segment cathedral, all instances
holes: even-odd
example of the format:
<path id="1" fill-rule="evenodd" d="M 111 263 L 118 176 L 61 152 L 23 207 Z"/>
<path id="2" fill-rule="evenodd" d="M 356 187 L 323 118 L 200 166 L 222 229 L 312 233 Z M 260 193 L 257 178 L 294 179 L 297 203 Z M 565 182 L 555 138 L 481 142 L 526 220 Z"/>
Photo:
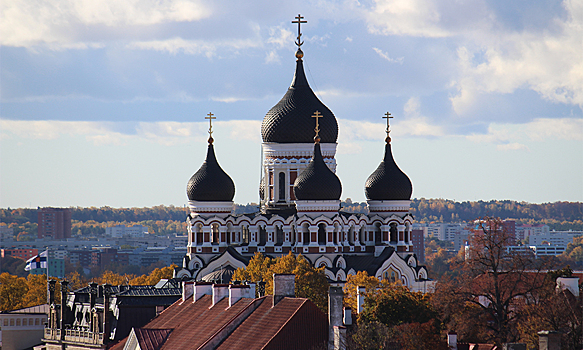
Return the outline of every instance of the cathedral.
<path id="1" fill-rule="evenodd" d="M 335 173 L 338 130 L 338 123 L 332 111 L 320 101 L 310 87 L 304 73 L 302 45 L 300 27 L 303 17 L 297 16 L 298 30 L 295 73 L 291 85 L 281 100 L 266 113 L 261 126 L 262 144 L 262 179 L 259 186 L 260 206 L 258 213 L 232 215 L 235 187 L 233 180 L 220 166 L 214 151 L 212 132 L 212 112 L 206 118 L 210 122 L 207 156 L 201 167 L 188 181 L 187 190 L 190 212 L 187 218 L 188 244 L 183 266 L 175 271 L 175 277 L 209 281 L 228 282 L 234 270 L 245 266 L 256 252 L 273 257 L 294 253 L 301 254 L 316 267 L 325 267 L 325 273 L 331 284 L 342 285 L 349 275 L 364 271 L 378 278 L 400 281 L 412 291 L 426 291 L 432 286 L 425 267 L 418 264 L 417 257 L 412 251 L 411 235 L 413 218 L 409 211 L 412 186 L 410 179 L 397 165 L 392 155 L 389 122 L 390 114 L 386 113 L 387 122 L 384 157 L 377 168 L 366 180 L 364 190 L 367 198 L 368 214 L 342 212 L 340 204 L 342 189 L 341 181 Z"/>

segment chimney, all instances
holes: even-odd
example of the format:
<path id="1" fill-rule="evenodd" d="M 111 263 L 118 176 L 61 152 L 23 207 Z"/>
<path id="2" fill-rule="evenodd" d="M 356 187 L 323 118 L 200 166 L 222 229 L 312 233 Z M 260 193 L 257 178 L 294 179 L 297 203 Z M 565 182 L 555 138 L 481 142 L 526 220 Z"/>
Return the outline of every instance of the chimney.
<path id="1" fill-rule="evenodd" d="M 91 310 L 95 305 L 97 297 L 97 283 L 95 282 L 91 282 L 89 285 L 90 289 L 89 292 L 89 296 Z"/>
<path id="2" fill-rule="evenodd" d="M 457 350 L 457 333 L 455 332 L 448 332 L 447 338 L 448 346 L 450 350 Z"/>
<path id="3" fill-rule="evenodd" d="M 332 349 L 335 350 L 346 350 L 347 348 L 346 333 L 346 327 L 342 326 L 334 326 L 333 329 L 333 340 Z"/>
<path id="4" fill-rule="evenodd" d="M 68 284 L 68 283 L 70 283 L 63 279 L 60 283 L 61 285 L 61 305 L 60 309 L 61 313 L 60 318 L 61 319 L 60 323 L 60 327 L 62 334 L 63 337 L 65 332 L 64 333 L 66 318 L 66 306 L 67 302 Z"/>
<path id="5" fill-rule="evenodd" d="M 336 332 L 337 332 L 336 328 L 343 325 L 343 292 L 342 287 L 334 286 L 330 286 L 329 289 L 328 312 L 329 322 L 329 349 L 336 349 Z M 344 333 L 345 335 L 345 328 Z"/>
<path id="6" fill-rule="evenodd" d="M 106 283 L 106 284 L 101 285 L 103 286 L 103 334 L 104 342 L 107 342 L 109 338 L 109 325 L 111 321 L 110 320 L 108 316 L 109 308 L 109 298 L 111 293 L 110 289 L 111 285 Z"/>
<path id="7" fill-rule="evenodd" d="M 344 325 L 349 326 L 347 325 L 352 325 L 352 313 L 351 308 L 344 307 L 344 317 L 343 321 Z"/>
<path id="8" fill-rule="evenodd" d="M 538 331 L 539 339 L 539 350 L 561 350 L 561 336 L 558 332 L 554 331 Z"/>
<path id="9" fill-rule="evenodd" d="M 195 302 L 200 299 L 203 295 L 212 295 L 212 283 L 210 282 L 195 282 L 194 285 L 193 302 Z"/>
<path id="10" fill-rule="evenodd" d="M 55 302 L 55 293 L 56 281 L 54 280 L 50 280 L 48 281 L 47 290 L 47 298 L 49 306 Z"/>
<path id="11" fill-rule="evenodd" d="M 359 314 L 363 312 L 364 299 L 366 288 L 364 287 L 359 286 L 358 288 L 357 286 L 357 309 L 358 307 L 357 313 Z"/>
<path id="12" fill-rule="evenodd" d="M 255 298 L 254 291 L 254 287 L 253 290 L 253 295 L 251 295 L 251 286 L 249 285 L 229 285 L 229 307 L 233 306 L 237 301 L 243 298 Z"/>
<path id="13" fill-rule="evenodd" d="M 285 297 L 295 297 L 295 274 L 273 274 L 273 293 L 274 291 L 273 300 L 273 306 L 274 306 Z"/>
<path id="14" fill-rule="evenodd" d="M 185 301 L 193 295 L 194 291 L 194 282 L 192 281 L 183 281 L 182 284 L 182 299 L 183 303 Z"/>
<path id="15" fill-rule="evenodd" d="M 227 297 L 229 293 L 229 285 L 227 284 L 215 284 L 213 285 L 212 286 L 212 303 L 211 307 L 215 305 L 221 300 L 225 297 Z"/>

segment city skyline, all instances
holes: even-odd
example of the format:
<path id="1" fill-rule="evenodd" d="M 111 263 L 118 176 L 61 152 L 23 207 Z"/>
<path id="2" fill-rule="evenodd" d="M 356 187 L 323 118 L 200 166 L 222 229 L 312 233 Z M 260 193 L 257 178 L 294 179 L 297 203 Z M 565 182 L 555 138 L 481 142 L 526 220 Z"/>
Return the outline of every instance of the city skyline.
<path id="1" fill-rule="evenodd" d="M 333 111 L 339 123 L 337 173 L 343 185 L 342 199 L 364 202 L 364 182 L 382 160 L 386 123 L 382 115 L 390 111 L 394 160 L 413 182 L 413 198 L 443 198 L 461 201 L 504 199 L 532 202 L 583 201 L 583 42 L 583 4 L 573 1 L 551 1 L 534 6 L 496 1 L 460 2 L 408 0 L 357 2 L 246 3 L 169 0 L 162 3 L 142 0 L 129 3 L 106 0 L 97 2 L 27 2 L 19 0 L 5 4 L 1 10 L 1 43 L 0 207 L 88 206 L 139 207 L 187 204 L 186 185 L 191 175 L 202 165 L 206 152 L 208 122 L 203 118 L 211 111 L 217 118 L 212 125 L 218 163 L 235 180 L 235 203 L 259 202 L 261 143 L 260 126 L 265 113 L 282 98 L 294 75 L 297 26 L 291 23 L 299 12 L 308 22 L 301 27 L 307 79 L 319 99 Z"/>

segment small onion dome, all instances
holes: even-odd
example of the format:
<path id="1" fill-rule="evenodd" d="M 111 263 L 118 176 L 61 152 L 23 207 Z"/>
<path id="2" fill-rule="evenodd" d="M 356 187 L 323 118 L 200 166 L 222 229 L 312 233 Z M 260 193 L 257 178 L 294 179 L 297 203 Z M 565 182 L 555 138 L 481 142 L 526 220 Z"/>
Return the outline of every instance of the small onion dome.
<path id="1" fill-rule="evenodd" d="M 235 188 L 233 180 L 229 176 L 220 166 L 216 159 L 214 151 L 213 144 L 209 142 L 207 156 L 205 161 L 201 167 L 190 179 L 187 185 L 187 195 L 189 200 L 200 201 L 232 201 L 235 194 Z"/>
<path id="2" fill-rule="evenodd" d="M 328 167 L 324 161 L 321 153 L 320 144 L 316 143 L 314 147 L 314 154 L 312 159 L 308 165 L 299 175 L 295 181 L 293 189 L 295 196 L 297 200 L 339 200 L 342 192 L 342 186 L 339 179 Z"/>
<path id="3" fill-rule="evenodd" d="M 385 147 L 385 154 L 384 159 L 373 173 L 368 178 L 365 185 L 365 194 L 368 200 L 410 200 L 412 192 L 412 183 L 406 174 L 398 167 L 393 158 L 391 148 L 391 144 L 387 143 Z"/>
<path id="4" fill-rule="evenodd" d="M 312 116 L 316 110 L 322 114 L 320 121 L 320 132 L 321 142 L 326 143 L 336 143 L 338 135 L 338 125 L 334 115 L 316 96 L 308 84 L 304 71 L 302 60 L 300 57 L 297 61 L 295 74 L 291 85 L 286 93 L 283 97 L 266 115 L 263 120 L 261 130 L 263 142 L 288 143 L 312 143 L 314 123 Z"/>

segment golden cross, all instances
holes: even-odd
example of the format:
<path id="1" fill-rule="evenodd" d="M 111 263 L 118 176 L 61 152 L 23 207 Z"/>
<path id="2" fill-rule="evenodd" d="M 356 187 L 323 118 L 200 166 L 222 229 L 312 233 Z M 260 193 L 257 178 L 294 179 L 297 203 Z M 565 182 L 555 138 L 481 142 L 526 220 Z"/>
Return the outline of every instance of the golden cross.
<path id="1" fill-rule="evenodd" d="M 301 32 L 300 28 L 302 23 L 307 23 L 307 21 L 303 21 L 301 20 L 305 18 L 299 14 L 294 18 L 298 19 L 296 21 L 292 21 L 293 24 L 297 23 L 298 25 L 298 32 L 297 41 L 295 42 L 298 47 L 299 47 L 304 43 L 300 41 L 301 37 Z"/>
<path id="2" fill-rule="evenodd" d="M 315 111 L 314 115 L 311 116 L 314 118 L 316 118 L 316 126 L 314 130 L 316 134 L 315 139 L 318 138 L 319 138 L 319 133 L 320 129 L 319 126 L 319 118 L 323 117 L 319 111 Z"/>
<path id="3" fill-rule="evenodd" d="M 212 120 L 216 119 L 216 117 L 213 117 L 213 115 L 210 111 L 205 118 L 209 120 L 209 132 L 211 138 L 212 136 Z"/>
<path id="4" fill-rule="evenodd" d="M 387 135 L 390 131 L 390 127 L 389 123 L 390 119 L 392 119 L 393 118 L 390 113 L 391 112 L 386 112 L 384 117 L 381 118 L 387 119 L 387 127 L 386 129 Z"/>

